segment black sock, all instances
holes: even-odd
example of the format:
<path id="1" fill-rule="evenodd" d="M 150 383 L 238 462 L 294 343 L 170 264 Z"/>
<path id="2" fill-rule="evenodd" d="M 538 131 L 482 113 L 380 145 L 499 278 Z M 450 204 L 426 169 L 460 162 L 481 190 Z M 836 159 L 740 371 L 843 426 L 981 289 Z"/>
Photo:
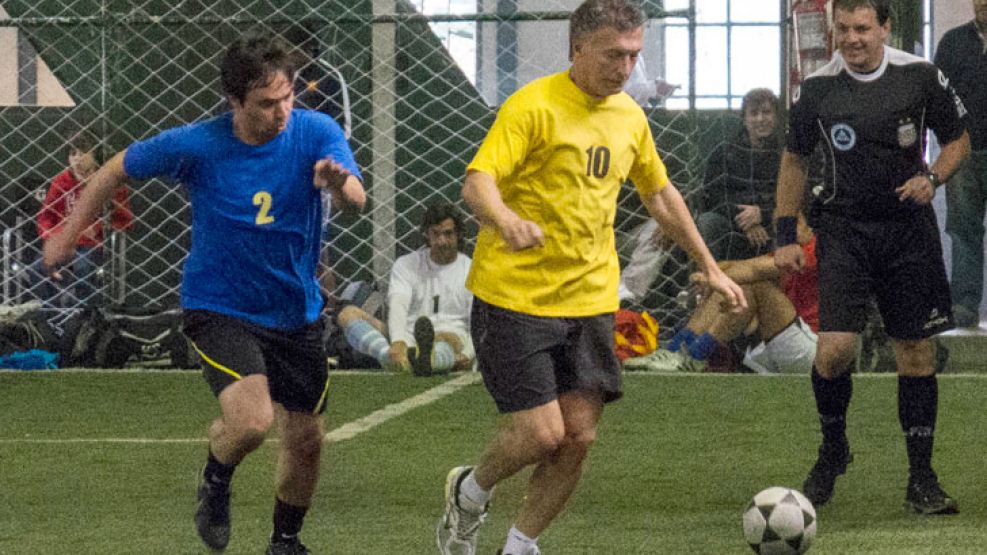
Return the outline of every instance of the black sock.
<path id="1" fill-rule="evenodd" d="M 235 464 L 230 465 L 222 463 L 216 459 L 210 448 L 206 465 L 202 475 L 212 484 L 223 487 L 228 489 L 235 469 L 237 465 Z"/>
<path id="2" fill-rule="evenodd" d="M 813 390 L 820 419 L 824 442 L 828 445 L 845 445 L 847 441 L 845 432 L 846 426 L 846 416 L 850 400 L 852 396 L 852 381 L 848 372 L 834 379 L 824 379 L 818 372 L 814 365 L 811 376 Z"/>
<path id="3" fill-rule="evenodd" d="M 921 377 L 912 377 L 898 376 L 898 400 L 899 418 L 905 437 L 910 473 L 911 477 L 927 477 L 933 475 L 931 464 L 935 426 L 937 414 L 938 394 L 937 379 L 935 375 Z"/>
<path id="4" fill-rule="evenodd" d="M 272 541 L 282 541 L 295 538 L 301 530 L 304 518 L 307 511 L 307 507 L 300 507 L 288 504 L 276 497 L 273 519 L 274 527 L 274 531 L 272 537 Z"/>

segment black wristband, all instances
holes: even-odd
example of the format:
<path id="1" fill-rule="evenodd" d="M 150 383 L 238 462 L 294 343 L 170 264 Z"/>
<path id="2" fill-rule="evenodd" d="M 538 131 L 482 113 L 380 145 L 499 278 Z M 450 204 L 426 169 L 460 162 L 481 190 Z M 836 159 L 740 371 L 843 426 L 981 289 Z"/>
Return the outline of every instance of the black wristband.
<path id="1" fill-rule="evenodd" d="M 798 243 L 797 242 L 797 218 L 792 216 L 777 217 L 775 224 L 776 232 L 776 248 Z"/>

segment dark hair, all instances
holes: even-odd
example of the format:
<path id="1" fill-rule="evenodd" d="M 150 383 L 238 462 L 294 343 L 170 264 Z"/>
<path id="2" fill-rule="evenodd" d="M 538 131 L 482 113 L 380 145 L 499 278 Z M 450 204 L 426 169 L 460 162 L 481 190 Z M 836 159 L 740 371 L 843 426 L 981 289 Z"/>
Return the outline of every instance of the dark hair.
<path id="1" fill-rule="evenodd" d="M 646 17 L 640 6 L 633 0 L 586 0 L 571 13 L 569 31 L 570 56 L 572 56 L 574 43 L 586 35 L 605 27 L 611 27 L 622 33 L 636 29 L 644 25 Z"/>
<path id="2" fill-rule="evenodd" d="M 299 57 L 286 43 L 279 38 L 267 35 L 249 35 L 238 40 L 228 49 L 221 62 L 221 86 L 225 95 L 240 102 L 244 101 L 249 91 L 266 85 L 272 81 L 277 74 L 284 73 L 291 81 L 301 63 Z"/>
<path id="3" fill-rule="evenodd" d="M 833 5 L 833 11 L 840 9 L 848 12 L 852 12 L 860 8 L 869 8 L 875 11 L 878 24 L 883 26 L 889 20 L 891 12 L 890 0 L 834 0 Z"/>
<path id="4" fill-rule="evenodd" d="M 82 130 L 75 133 L 68 139 L 67 144 L 70 152 L 76 152 L 83 153 L 92 152 L 96 149 L 98 141 L 96 139 L 90 132 Z"/>
<path id="5" fill-rule="evenodd" d="M 756 88 L 747 92 L 743 98 L 742 102 L 741 111 L 742 116 L 746 117 L 748 108 L 764 104 L 769 104 L 776 115 L 778 111 L 778 98 L 769 88 Z"/>
<path id="6" fill-rule="evenodd" d="M 454 228 L 461 243 L 464 232 L 464 223 L 462 213 L 452 204 L 448 202 L 440 201 L 428 204 L 422 216 L 421 229 L 422 234 L 425 235 L 430 227 L 438 225 L 448 219 L 453 220 Z"/>

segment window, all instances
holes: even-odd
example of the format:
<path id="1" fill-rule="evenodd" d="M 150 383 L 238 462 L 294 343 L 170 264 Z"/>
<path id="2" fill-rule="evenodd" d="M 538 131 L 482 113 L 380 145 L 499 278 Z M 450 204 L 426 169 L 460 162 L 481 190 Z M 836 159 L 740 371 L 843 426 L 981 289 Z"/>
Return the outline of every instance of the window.
<path id="1" fill-rule="evenodd" d="M 470 81 L 475 84 L 476 80 L 476 46 L 477 24 L 473 22 L 438 22 L 430 23 L 430 27 Z M 424 15 L 457 14 L 477 13 L 476 0 L 410 0 L 412 4 Z"/>
<path id="2" fill-rule="evenodd" d="M 780 95 L 781 65 L 782 61 L 781 40 L 784 24 L 780 17 L 783 2 L 773 2 L 762 0 L 696 0 L 696 108 L 739 108 L 744 94 L 752 88 L 765 87 Z M 689 22 L 681 18 L 672 18 L 658 22 L 663 30 L 663 55 L 665 72 L 664 79 L 681 87 L 665 104 L 667 108 L 680 109 L 689 108 Z M 689 8 L 689 0 L 666 0 L 663 7 L 668 11 L 684 10 Z"/>
<path id="3" fill-rule="evenodd" d="M 924 46 L 924 58 L 932 60 L 933 50 L 934 50 L 931 46 L 933 42 L 931 15 L 932 13 L 932 0 L 922 0 L 922 43 Z"/>

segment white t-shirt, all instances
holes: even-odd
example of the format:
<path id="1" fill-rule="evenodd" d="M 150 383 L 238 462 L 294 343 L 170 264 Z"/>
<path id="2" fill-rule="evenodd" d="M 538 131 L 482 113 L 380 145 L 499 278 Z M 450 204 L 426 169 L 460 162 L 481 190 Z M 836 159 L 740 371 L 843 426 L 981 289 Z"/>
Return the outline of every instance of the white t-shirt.
<path id="1" fill-rule="evenodd" d="M 471 266 L 471 258 L 460 252 L 455 261 L 446 265 L 439 265 L 432 261 L 427 246 L 398 258 L 392 267 L 388 292 L 388 329 L 391 341 L 403 341 L 410 346 L 414 345 L 413 332 L 414 323 L 420 316 L 428 316 L 437 331 L 452 332 L 469 339 L 470 316 L 473 294 L 464 286 Z"/>

